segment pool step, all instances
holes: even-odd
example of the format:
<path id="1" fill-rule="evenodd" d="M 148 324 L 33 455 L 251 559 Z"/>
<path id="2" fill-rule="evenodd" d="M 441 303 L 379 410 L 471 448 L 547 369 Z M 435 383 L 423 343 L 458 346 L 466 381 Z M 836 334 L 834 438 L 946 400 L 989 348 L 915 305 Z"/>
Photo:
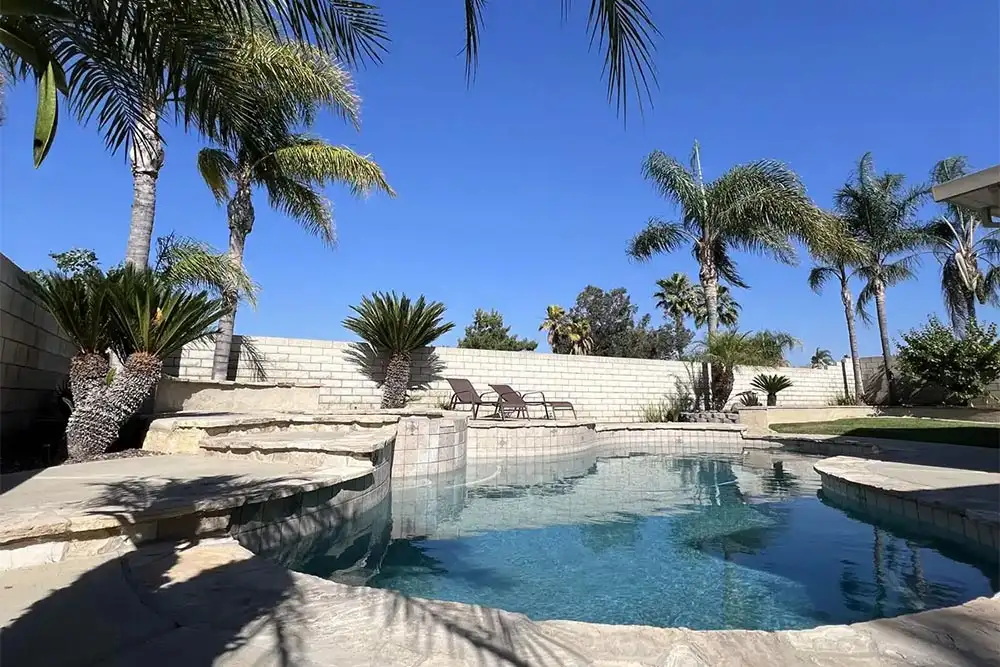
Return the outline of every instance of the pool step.
<path id="1" fill-rule="evenodd" d="M 301 431 L 280 431 L 256 433 L 246 433 L 212 436 L 201 441 L 200 448 L 203 453 L 215 456 L 247 458 L 268 461 L 277 461 L 326 468 L 345 466 L 358 469 L 372 469 L 387 456 L 395 440 L 396 430 L 394 426 L 363 429 L 345 432 Z"/>

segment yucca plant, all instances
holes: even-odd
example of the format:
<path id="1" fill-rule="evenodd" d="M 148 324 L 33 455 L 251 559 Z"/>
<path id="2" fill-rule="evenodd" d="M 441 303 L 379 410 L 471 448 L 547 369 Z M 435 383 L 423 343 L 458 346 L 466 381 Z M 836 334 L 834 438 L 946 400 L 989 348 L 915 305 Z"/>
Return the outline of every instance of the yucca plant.
<path id="1" fill-rule="evenodd" d="M 375 354 L 386 359 L 385 375 L 381 408 L 400 408 L 404 406 L 411 373 L 411 353 L 415 350 L 427 346 L 454 327 L 454 323 L 442 321 L 446 306 L 438 302 L 427 302 L 422 294 L 415 302 L 405 295 L 397 296 L 395 292 L 387 293 L 376 292 L 368 296 L 364 296 L 360 304 L 350 308 L 357 314 L 344 319 L 343 326 L 363 339 Z"/>
<path id="2" fill-rule="evenodd" d="M 752 379 L 751 386 L 766 393 L 766 402 L 767 406 L 776 406 L 777 394 L 782 391 L 791 387 L 793 383 L 787 376 L 775 374 L 759 374 Z"/>

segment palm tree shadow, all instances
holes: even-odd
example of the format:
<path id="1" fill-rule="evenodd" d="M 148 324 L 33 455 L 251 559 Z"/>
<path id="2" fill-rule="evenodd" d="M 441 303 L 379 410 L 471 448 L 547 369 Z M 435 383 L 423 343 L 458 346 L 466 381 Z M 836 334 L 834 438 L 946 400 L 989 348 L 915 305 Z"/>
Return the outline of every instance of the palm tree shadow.
<path id="1" fill-rule="evenodd" d="M 408 391 L 424 391 L 430 388 L 431 384 L 443 380 L 443 373 L 446 367 L 432 346 L 413 351 L 411 355 L 411 372 Z M 380 387 L 384 384 L 388 355 L 365 342 L 352 342 L 344 353 L 344 358 L 357 367 L 364 377 Z"/>

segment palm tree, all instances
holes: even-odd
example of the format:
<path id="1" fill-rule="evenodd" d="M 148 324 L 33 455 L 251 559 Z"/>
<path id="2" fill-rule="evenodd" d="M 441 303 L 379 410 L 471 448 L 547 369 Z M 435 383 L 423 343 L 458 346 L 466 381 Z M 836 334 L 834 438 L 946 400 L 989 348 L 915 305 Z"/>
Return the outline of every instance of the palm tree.
<path id="1" fill-rule="evenodd" d="M 678 160 L 659 151 L 652 152 L 643 163 L 643 175 L 663 195 L 681 208 L 681 222 L 651 218 L 646 228 L 630 241 L 627 251 L 632 258 L 646 260 L 656 253 L 672 251 L 689 242 L 699 265 L 699 279 L 704 295 L 709 337 L 716 333 L 719 323 L 719 279 L 736 286 L 746 287 L 731 256 L 733 250 L 761 253 L 785 263 L 794 263 L 795 257 L 791 236 L 809 237 L 816 210 L 795 173 L 781 163 L 771 160 L 762 160 L 734 167 L 714 181 L 706 183 L 701 169 L 699 144 L 695 141 L 689 166 L 685 167 Z"/>
<path id="2" fill-rule="evenodd" d="M 590 322 L 586 319 L 571 316 L 568 328 L 568 337 L 570 345 L 570 354 L 579 355 L 587 355 L 591 353 L 593 349 L 593 341 Z"/>
<path id="3" fill-rule="evenodd" d="M 138 137 L 142 146 L 133 157 L 138 172 L 144 177 L 140 194 L 147 198 L 162 160 L 156 96 L 148 93 L 168 86 L 161 101 L 177 105 L 186 124 L 194 122 L 201 132 L 212 128 L 221 104 L 244 119 L 252 119 L 254 107 L 241 93 L 251 91 L 231 47 L 218 48 L 227 35 L 258 33 L 310 43 L 351 66 L 367 61 L 379 63 L 389 41 L 381 11 L 374 3 L 339 0 L 256 0 L 248 3 L 231 0 L 200 0 L 196 3 L 161 0 L 142 2 L 93 3 L 86 0 L 20 0 L 0 10 L 0 44 L 22 78 L 32 72 L 39 80 L 39 107 L 34 156 L 38 165 L 48 150 L 56 129 L 56 90 L 69 93 L 80 118 L 90 118 L 96 111 L 110 147 L 117 149 Z M 658 33 L 644 0 L 591 0 L 587 29 L 604 53 L 609 100 L 615 99 L 620 112 L 625 115 L 632 90 L 641 111 L 657 82 L 652 52 Z M 476 73 L 485 0 L 466 1 L 466 76 L 470 81 Z M 130 250 L 131 261 L 139 261 L 140 230 L 136 230 Z M 273 68 L 269 77 L 271 86 L 281 86 L 280 68 Z M 67 91 L 63 71 L 72 67 L 73 91 Z M 150 208 L 149 200 L 137 201 L 141 212 Z"/>
<path id="4" fill-rule="evenodd" d="M 732 330 L 719 332 L 702 343 L 702 355 L 711 365 L 711 392 L 712 408 L 723 411 L 731 395 L 735 379 L 735 370 L 737 366 L 776 366 L 785 364 L 784 352 L 798 345 L 798 341 L 789 334 L 782 332 L 773 332 L 765 330 L 753 333 Z"/>
<path id="5" fill-rule="evenodd" d="M 569 354 L 572 349 L 572 324 L 566 310 L 558 305 L 548 305 L 546 316 L 539 327 L 539 331 L 547 331 L 547 340 L 553 353 L 560 354 Z"/>
<path id="6" fill-rule="evenodd" d="M 962 331 L 967 320 L 976 320 L 976 303 L 1000 306 L 1000 238 L 996 229 L 979 236 L 981 221 L 979 212 L 948 203 L 945 215 L 939 216 L 924 228 L 930 247 L 942 266 L 941 289 L 952 326 L 956 332 Z M 932 183 L 940 184 L 969 174 L 967 159 L 963 155 L 944 159 L 937 163 L 931 172 Z"/>
<path id="7" fill-rule="evenodd" d="M 302 121 L 311 122 L 316 106 L 328 106 L 358 126 L 359 100 L 352 90 L 349 75 L 321 53 L 303 47 L 299 53 L 299 77 L 316 79 L 297 91 L 298 97 L 284 95 L 276 98 L 261 94 L 261 123 L 267 127 L 272 139 L 263 141 L 257 136 L 238 137 L 227 148 L 205 148 L 198 153 L 198 169 L 217 200 L 226 204 L 230 232 L 229 252 L 233 262 L 242 264 L 246 240 L 256 222 L 251 190 L 255 185 L 265 187 L 272 206 L 282 211 L 326 244 L 333 244 L 335 236 L 331 207 L 318 188 L 334 182 L 346 184 L 354 195 L 364 196 L 375 188 L 394 195 L 380 167 L 371 159 L 343 146 L 336 146 L 317 138 L 288 132 L 287 123 L 297 108 L 302 110 Z M 213 364 L 213 379 L 226 380 L 238 299 L 232 294 L 226 295 L 232 309 L 220 324 Z"/>
<path id="8" fill-rule="evenodd" d="M 810 361 L 810 367 L 817 369 L 823 369 L 835 365 L 835 362 L 830 351 L 830 350 L 817 347 Z"/>
<path id="9" fill-rule="evenodd" d="M 683 356 L 684 350 L 681 344 L 685 337 L 685 319 L 695 313 L 695 289 L 687 275 L 680 273 L 674 273 L 669 278 L 658 280 L 656 284 L 659 288 L 652 296 L 657 300 L 656 304 L 673 323 L 678 348 L 676 352 L 678 360 Z"/>
<path id="10" fill-rule="evenodd" d="M 718 324 L 724 327 L 731 328 L 737 325 L 741 308 L 740 304 L 736 302 L 727 286 L 719 285 L 717 295 L 717 302 Z M 694 305 L 693 314 L 695 326 L 701 329 L 708 321 L 708 310 L 703 289 L 697 288 L 694 294 Z"/>
<path id="11" fill-rule="evenodd" d="M 821 223 L 823 230 L 810 245 L 810 251 L 817 262 L 811 270 L 808 279 L 809 286 L 818 295 L 827 281 L 833 279 L 838 281 L 847 326 L 852 365 L 855 399 L 860 401 L 864 394 L 860 365 L 860 357 L 855 322 L 855 313 L 850 281 L 856 274 L 853 265 L 862 260 L 864 248 L 852 234 L 845 221 L 838 216 L 829 216 Z"/>
<path id="12" fill-rule="evenodd" d="M 861 157 L 851 180 L 841 187 L 835 195 L 835 206 L 852 234 L 862 246 L 863 252 L 857 264 L 856 274 L 866 282 L 858 297 L 857 312 L 867 319 L 865 306 L 874 300 L 881 339 L 884 372 L 888 386 L 889 402 L 895 403 L 896 389 L 891 366 L 891 351 L 885 305 L 887 288 L 913 277 L 917 258 L 916 251 L 927 239 L 913 221 L 928 192 L 926 186 L 906 187 L 904 175 L 888 173 L 876 174 L 872 154 L 868 152 Z"/>
<path id="13" fill-rule="evenodd" d="M 411 353 L 415 350 L 427 346 L 454 327 L 453 323 L 441 320 L 446 308 L 439 302 L 426 302 L 422 295 L 414 303 L 405 295 L 399 297 L 394 293 L 376 293 L 363 297 L 359 306 L 350 306 L 356 315 L 347 318 L 342 322 L 344 327 L 361 337 L 375 355 L 387 357 L 381 408 L 400 408 L 404 406 L 410 379 Z"/>
<path id="14" fill-rule="evenodd" d="M 225 311 L 222 299 L 213 299 L 204 291 L 193 293 L 172 283 L 162 274 L 128 265 L 110 272 L 87 272 L 72 276 L 52 271 L 33 278 L 33 286 L 40 299 L 79 350 L 71 363 L 70 379 L 73 407 L 66 429 L 67 449 L 70 460 L 77 461 L 103 454 L 117 438 L 122 425 L 132 417 L 161 377 L 163 360 L 187 344 L 212 335 L 211 327 Z M 124 363 L 108 382 L 110 367 L 104 353 L 109 346 Z"/>

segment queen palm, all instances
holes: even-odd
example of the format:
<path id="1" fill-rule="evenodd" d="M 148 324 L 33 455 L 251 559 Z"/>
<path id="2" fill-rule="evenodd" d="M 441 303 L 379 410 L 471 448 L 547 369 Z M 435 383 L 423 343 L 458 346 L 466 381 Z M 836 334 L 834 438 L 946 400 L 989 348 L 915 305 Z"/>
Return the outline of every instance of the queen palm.
<path id="1" fill-rule="evenodd" d="M 398 296 L 394 293 L 376 293 L 363 297 L 359 305 L 351 307 L 355 314 L 343 320 L 343 326 L 358 335 L 366 342 L 374 356 L 386 358 L 385 375 L 381 408 L 400 408 L 404 406 L 409 385 L 411 369 L 411 353 L 419 348 L 426 347 L 455 326 L 452 322 L 443 322 L 444 305 L 438 302 L 426 302 L 422 295 L 414 303 L 406 295 Z"/>
<path id="2" fill-rule="evenodd" d="M 928 194 L 926 186 L 906 187 L 904 175 L 890 173 L 876 174 L 872 154 L 868 152 L 861 157 L 851 179 L 838 190 L 834 198 L 836 208 L 853 237 L 861 244 L 862 252 L 856 266 L 856 273 L 865 283 L 858 297 L 857 312 L 867 319 L 866 306 L 874 300 L 881 341 L 884 373 L 887 381 L 890 404 L 896 401 L 896 390 L 891 364 L 892 359 L 885 305 L 887 288 L 913 277 L 917 259 L 916 250 L 926 242 L 926 236 L 915 224 L 916 214 Z"/>
<path id="3" fill-rule="evenodd" d="M 379 166 L 371 159 L 343 146 L 332 145 L 319 138 L 275 130 L 285 124 L 290 114 L 289 106 L 305 109 L 301 120 L 311 122 L 314 106 L 328 105 L 357 125 L 359 100 L 351 89 L 348 74 L 320 54 L 314 53 L 312 60 L 317 65 L 311 76 L 325 80 L 300 91 L 301 97 L 261 97 L 262 123 L 271 129 L 269 142 L 255 136 L 236 138 L 228 148 L 205 148 L 198 154 L 198 169 L 218 201 L 226 203 L 230 233 L 229 252 L 234 262 L 242 264 L 246 240 L 253 228 L 255 217 L 252 195 L 253 186 L 262 186 L 267 192 L 271 206 L 284 213 L 326 244 L 332 244 L 335 238 L 331 205 L 320 192 L 321 187 L 334 182 L 343 183 L 356 195 L 365 195 L 375 189 L 394 194 Z M 238 295 L 227 295 L 231 308 L 221 323 L 214 356 L 213 378 L 226 380 Z M 328 94 L 315 96 L 317 90 L 327 90 Z M 267 115 L 270 109 L 276 110 L 273 118 Z"/>
<path id="4" fill-rule="evenodd" d="M 673 251 L 688 242 L 699 265 L 699 279 L 704 295 L 709 336 L 715 335 L 719 325 L 719 280 L 724 280 L 734 286 L 746 287 L 731 256 L 734 249 L 768 255 L 784 263 L 792 263 L 796 260 L 791 238 L 809 236 L 816 212 L 796 174 L 784 165 L 772 160 L 761 160 L 733 167 L 714 181 L 706 182 L 701 168 L 699 144 L 695 142 L 688 167 L 660 151 L 653 151 L 643 163 L 643 175 L 660 194 L 680 207 L 680 221 L 652 218 L 645 229 L 630 241 L 626 252 L 634 259 L 645 260 L 658 253 Z"/>
<path id="5" fill-rule="evenodd" d="M 657 281 L 658 290 L 652 295 L 656 300 L 656 306 L 662 310 L 666 316 L 672 320 L 678 345 L 684 340 L 685 324 L 686 318 L 693 315 L 695 307 L 695 289 L 687 275 L 680 273 L 675 273 L 666 279 L 661 279 Z M 678 358 L 683 356 L 683 346 L 675 350 Z"/>
<path id="6" fill-rule="evenodd" d="M 980 235 L 981 213 L 952 204 L 948 204 L 944 215 L 938 216 L 923 229 L 932 251 L 941 264 L 941 289 L 952 326 L 957 331 L 962 331 L 967 321 L 975 321 L 977 304 L 1000 305 L 1000 236 L 997 229 Z M 940 184 L 967 175 L 969 171 L 965 156 L 955 156 L 938 162 L 932 170 L 931 179 L 934 184 Z"/>
<path id="7" fill-rule="evenodd" d="M 818 294 L 822 292 L 823 286 L 830 280 L 836 280 L 839 287 L 848 332 L 851 357 L 855 399 L 860 401 L 864 393 L 861 371 L 852 292 L 850 281 L 857 274 L 853 266 L 863 258 L 864 248 L 852 234 L 845 220 L 836 216 L 828 216 L 822 223 L 823 231 L 810 245 L 810 251 L 816 261 L 808 276 L 809 287 Z"/>

